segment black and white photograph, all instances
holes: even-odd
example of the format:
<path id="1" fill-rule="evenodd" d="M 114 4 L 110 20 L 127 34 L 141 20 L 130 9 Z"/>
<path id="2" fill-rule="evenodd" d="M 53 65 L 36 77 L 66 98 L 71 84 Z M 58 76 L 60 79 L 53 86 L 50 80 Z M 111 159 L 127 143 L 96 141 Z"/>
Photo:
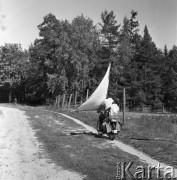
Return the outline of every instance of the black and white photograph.
<path id="1" fill-rule="evenodd" d="M 31 0 L 0 0 L 0 180 L 146 180 L 177 180 L 177 0 Z"/>

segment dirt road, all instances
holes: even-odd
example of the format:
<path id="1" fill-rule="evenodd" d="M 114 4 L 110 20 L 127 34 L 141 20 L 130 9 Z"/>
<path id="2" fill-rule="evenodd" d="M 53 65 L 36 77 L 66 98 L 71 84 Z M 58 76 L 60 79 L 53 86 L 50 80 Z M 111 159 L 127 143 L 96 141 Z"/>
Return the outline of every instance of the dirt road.
<path id="1" fill-rule="evenodd" d="M 0 106 L 0 179 L 3 180 L 15 180 L 13 179 L 20 180 L 42 180 L 46 179 L 59 180 L 78 179 L 83 179 L 83 176 L 77 173 L 62 169 L 62 168 L 57 166 L 45 158 L 45 155 L 40 147 L 41 145 L 36 138 L 33 131 L 28 122 L 24 112 L 16 109 L 5 107 Z"/>

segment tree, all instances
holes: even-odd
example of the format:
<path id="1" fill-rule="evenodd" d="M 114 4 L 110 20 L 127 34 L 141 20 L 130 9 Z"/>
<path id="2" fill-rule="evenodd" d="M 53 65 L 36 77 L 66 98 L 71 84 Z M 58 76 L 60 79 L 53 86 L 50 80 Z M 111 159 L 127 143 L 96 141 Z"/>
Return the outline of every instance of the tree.
<path id="1" fill-rule="evenodd" d="M 130 26 L 129 27 L 130 22 L 127 18 L 126 16 L 123 21 L 123 25 L 121 30 L 119 43 L 118 52 L 120 61 L 123 67 L 130 63 L 130 62 L 132 58 L 132 52 L 131 41 Z"/>
<path id="2" fill-rule="evenodd" d="M 136 45 L 140 44 L 139 43 L 139 39 L 140 41 L 141 37 L 138 33 L 139 33 L 139 23 L 136 19 L 136 18 L 138 14 L 138 12 L 133 10 L 131 12 L 131 16 L 129 20 L 129 25 L 130 29 L 129 29 L 131 37 L 131 41 L 133 48 L 137 49 L 136 48 Z"/>
<path id="3" fill-rule="evenodd" d="M 12 100 L 12 90 L 18 86 L 26 76 L 27 67 L 28 59 L 28 53 L 23 51 L 20 44 L 7 44 L 7 43 L 3 46 L 1 46 L 1 50 L 0 67 L 0 78 L 1 86 L 9 85 L 9 102 L 13 101 Z"/>
<path id="4" fill-rule="evenodd" d="M 123 25 L 121 29 L 120 34 L 119 45 L 117 49 L 118 57 L 117 59 L 119 64 L 118 64 L 120 68 L 119 70 L 120 72 L 122 71 L 121 75 L 120 82 L 123 86 L 126 86 L 127 81 L 126 81 L 128 74 L 131 61 L 132 57 L 132 49 L 131 42 L 130 25 L 129 27 L 130 22 L 127 18 L 126 16 L 123 21 Z"/>
<path id="5" fill-rule="evenodd" d="M 135 92 L 136 84 L 136 74 L 137 76 L 136 70 L 137 72 L 135 61 L 134 61 L 138 47 L 138 43 L 140 43 L 140 36 L 138 33 L 139 29 L 138 28 L 139 24 L 136 20 L 137 12 L 133 11 L 131 11 L 131 17 L 129 20 L 125 15 L 123 22 L 123 24 L 120 30 L 119 35 L 119 39 L 118 44 L 116 50 L 116 56 L 114 57 L 113 66 L 113 71 L 112 80 L 115 87 L 114 89 L 116 89 L 116 87 L 120 86 L 120 90 L 118 90 L 118 96 L 122 96 L 122 88 L 125 87 L 127 88 L 127 96 L 131 98 L 131 97 L 136 95 L 135 94 L 131 92 Z"/>
<path id="6" fill-rule="evenodd" d="M 76 73 L 73 74 L 72 81 L 73 83 L 70 83 L 72 87 L 76 90 L 76 86 L 80 92 L 85 92 L 88 87 L 91 91 L 92 90 L 89 84 L 93 82 L 92 78 L 94 78 L 92 74 L 95 64 L 97 57 L 96 53 L 97 51 L 97 47 L 99 43 L 99 37 L 97 32 L 96 27 L 91 19 L 83 16 L 84 15 L 80 15 L 73 19 L 72 24 L 72 29 L 71 42 L 73 50 L 73 55 L 70 62 L 69 70 L 73 69 L 71 70 Z M 68 77 L 69 77 L 69 73 L 70 75 L 72 74 L 68 72 Z"/>
<path id="7" fill-rule="evenodd" d="M 119 29 L 120 25 L 118 24 L 117 23 L 116 16 L 115 16 L 113 11 L 107 12 L 109 11 L 105 10 L 101 13 L 101 18 L 102 22 L 100 24 L 99 22 L 100 28 L 100 41 L 101 45 L 98 51 L 98 61 L 95 69 L 95 73 L 97 78 L 97 81 L 100 81 L 107 69 L 109 62 L 113 62 L 116 55 L 116 49 L 118 44 L 119 36 Z M 111 81 L 110 88 L 111 93 L 117 94 L 115 93 L 117 92 L 112 92 L 114 83 L 112 83 L 112 79 L 116 80 L 115 79 L 114 77 L 111 77 Z M 112 64 L 111 70 L 113 70 L 112 69 L 114 65 Z M 111 72 L 111 76 L 113 73 Z"/>
<path id="8" fill-rule="evenodd" d="M 139 86 L 139 90 L 143 91 L 146 95 L 146 103 L 147 105 L 156 106 L 156 104 L 161 104 L 162 98 L 161 87 L 162 85 L 160 76 L 159 72 L 160 68 L 160 62 L 162 55 L 160 51 L 158 50 L 151 37 L 148 30 L 147 26 L 145 26 L 144 31 L 144 35 L 141 41 L 141 42 L 138 54 L 136 57 L 137 58 L 136 61 L 138 69 L 138 76 Z"/>
<path id="9" fill-rule="evenodd" d="M 127 91 L 129 94 L 130 99 L 130 103 L 133 107 L 136 103 L 136 100 L 140 104 L 142 105 L 145 101 L 146 103 L 146 97 L 143 91 L 140 90 L 140 84 L 138 81 L 138 65 L 139 65 L 137 61 L 139 52 L 141 46 L 141 42 L 142 38 L 140 34 L 139 33 L 139 23 L 136 19 L 138 14 L 138 12 L 133 10 L 131 12 L 131 16 L 129 20 L 130 41 L 131 45 L 131 49 L 132 55 L 129 71 L 127 71 L 129 74 L 128 78 L 129 86 L 130 87 Z"/>
<path id="10" fill-rule="evenodd" d="M 116 47 L 118 43 L 119 33 L 119 29 L 120 25 L 117 25 L 117 21 L 115 20 L 116 16 L 115 16 L 113 11 L 108 12 L 106 9 L 105 11 L 101 13 L 102 25 L 100 22 L 101 28 L 102 40 L 102 44 L 107 50 L 107 55 L 109 59 L 114 51 L 115 46 Z"/>
<path id="11" fill-rule="evenodd" d="M 45 99 L 45 97 L 53 98 L 59 94 L 68 93 L 78 90 L 81 92 L 85 91 L 85 89 L 89 84 L 90 80 L 89 76 L 95 64 L 97 44 L 99 40 L 98 38 L 98 34 L 92 20 L 83 16 L 84 15 L 78 16 L 70 23 L 67 21 L 57 20 L 55 16 L 51 14 L 44 17 L 44 21 L 38 26 L 41 38 L 36 40 L 34 44 L 30 49 L 30 61 L 32 66 L 31 77 L 30 79 L 34 79 L 30 87 L 31 95 L 34 97 L 38 97 L 41 99 Z M 38 87 L 35 85 L 38 84 Z"/>
<path id="12" fill-rule="evenodd" d="M 164 64 L 162 76 L 163 84 L 164 102 L 167 108 L 172 109 L 176 111 L 177 109 L 177 48 L 176 46 L 172 46 L 174 47 L 168 52 L 166 47 L 165 46 L 164 53 L 165 60 Z"/>
<path id="13" fill-rule="evenodd" d="M 29 81 L 29 87 L 30 85 L 29 94 L 30 98 L 34 99 L 35 98 L 43 101 L 47 98 L 54 98 L 52 97 L 60 93 L 58 92 L 53 94 L 53 88 L 55 87 L 48 85 L 53 82 L 55 76 L 57 82 L 66 74 L 62 74 L 63 71 L 65 71 L 65 67 L 67 64 L 68 59 L 70 50 L 68 34 L 63 29 L 70 25 L 67 21 L 61 21 L 57 20 L 55 16 L 50 14 L 44 17 L 44 21 L 38 26 L 39 30 L 40 39 L 36 39 L 34 43 L 30 48 L 30 60 L 32 67 L 30 80 L 33 79 L 33 81 Z M 65 86 L 67 89 L 67 79 L 65 76 L 66 82 L 62 80 L 58 85 Z M 49 75 L 54 75 L 53 77 Z"/>
<path id="14" fill-rule="evenodd" d="M 129 69 L 132 56 L 131 41 L 130 30 L 129 21 L 126 16 L 123 21 L 123 25 L 121 29 L 120 28 L 119 43 L 115 50 L 115 57 L 113 58 L 112 67 L 112 77 L 111 75 L 112 82 L 112 86 L 114 86 L 114 90 L 113 94 L 115 94 L 119 97 L 122 93 L 122 89 L 123 87 L 127 87 L 130 86 L 126 83 L 128 83 Z M 118 85 L 120 88 L 120 90 L 118 90 Z"/>

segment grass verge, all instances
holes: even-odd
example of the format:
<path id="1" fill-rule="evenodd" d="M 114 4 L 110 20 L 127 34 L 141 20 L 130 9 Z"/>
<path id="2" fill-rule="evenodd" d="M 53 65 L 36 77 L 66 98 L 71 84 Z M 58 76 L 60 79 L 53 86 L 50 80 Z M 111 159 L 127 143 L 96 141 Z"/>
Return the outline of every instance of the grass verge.
<path id="1" fill-rule="evenodd" d="M 129 144 L 145 153 L 150 155 L 153 158 L 161 162 L 166 163 L 173 166 L 173 167 L 177 168 L 177 150 L 176 152 L 177 146 L 177 120 L 176 122 L 177 116 L 175 115 L 171 115 L 165 114 L 161 115 L 157 114 L 146 114 L 128 113 L 127 114 L 124 127 L 119 136 L 119 140 L 125 143 Z M 89 125 L 96 128 L 96 124 L 98 117 L 98 113 L 86 112 L 88 113 L 82 112 L 76 112 L 62 111 L 65 113 L 80 120 Z M 54 109 L 56 110 L 61 112 L 61 110 Z"/>
<path id="2" fill-rule="evenodd" d="M 76 171 L 88 176 L 84 179 L 89 180 L 109 180 L 116 179 L 117 167 L 117 162 L 135 162 L 131 168 L 130 172 L 135 172 L 136 167 L 140 165 L 148 166 L 144 164 L 136 157 L 128 154 L 111 145 L 109 140 L 102 138 L 97 138 L 96 134 L 86 133 L 80 133 L 84 131 L 83 127 L 68 119 L 62 116 L 55 113 L 46 112 L 42 110 L 33 108 L 26 107 L 22 108 L 26 113 L 29 118 L 29 121 L 34 130 L 39 141 L 42 142 L 44 149 L 46 153 L 46 158 L 50 159 L 58 165 L 64 168 Z M 78 134 L 70 133 L 74 131 L 81 131 Z"/>

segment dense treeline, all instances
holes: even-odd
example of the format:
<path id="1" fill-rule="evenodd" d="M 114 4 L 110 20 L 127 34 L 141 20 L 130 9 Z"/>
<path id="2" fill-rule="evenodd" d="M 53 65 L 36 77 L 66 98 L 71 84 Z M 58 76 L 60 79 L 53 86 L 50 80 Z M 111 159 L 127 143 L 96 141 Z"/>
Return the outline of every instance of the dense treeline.
<path id="1" fill-rule="evenodd" d="M 127 102 L 130 107 L 137 107 L 150 106 L 154 108 L 162 107 L 163 104 L 166 108 L 171 108 L 175 109 L 177 105 L 177 47 L 175 46 L 169 51 L 165 44 L 163 50 L 157 48 L 150 35 L 147 26 L 144 27 L 144 35 L 139 35 L 139 23 L 137 19 L 138 12 L 134 11 L 130 12 L 130 18 L 124 17 L 122 24 L 118 23 L 113 11 L 109 12 L 106 10 L 101 13 L 101 23 L 95 25 L 91 19 L 82 15 L 76 17 L 70 22 L 66 20 L 58 20 L 52 13 L 45 16 L 43 22 L 38 26 L 39 32 L 39 38 L 35 40 L 28 50 L 22 50 L 21 44 L 6 44 L 0 47 L 0 101 L 13 101 L 16 97 L 18 102 L 25 103 L 25 102 L 44 103 L 47 98 L 54 99 L 58 95 L 73 93 L 77 91 L 80 99 L 85 98 L 86 90 L 89 89 L 90 94 L 95 89 L 104 75 L 110 61 L 112 63 L 110 81 L 109 94 L 113 94 L 116 98 L 122 99 L 122 88 L 125 87 L 127 94 Z"/>

